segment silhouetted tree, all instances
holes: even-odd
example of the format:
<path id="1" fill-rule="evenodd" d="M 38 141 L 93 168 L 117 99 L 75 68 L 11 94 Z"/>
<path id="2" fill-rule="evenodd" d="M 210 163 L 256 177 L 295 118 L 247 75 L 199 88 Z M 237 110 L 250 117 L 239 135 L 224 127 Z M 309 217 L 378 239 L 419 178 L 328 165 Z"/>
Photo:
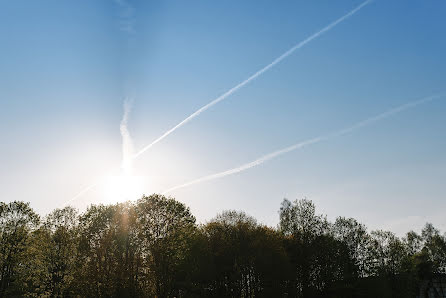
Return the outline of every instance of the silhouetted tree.
<path id="1" fill-rule="evenodd" d="M 213 280 L 209 286 L 212 296 L 241 297 L 267 296 L 281 293 L 284 283 L 285 274 L 287 270 L 286 254 L 281 242 L 280 234 L 269 228 L 257 224 L 256 220 L 242 212 L 230 211 L 224 211 L 204 227 L 204 232 L 207 237 L 214 267 Z"/>
<path id="2" fill-rule="evenodd" d="M 243 212 L 224 211 L 206 224 L 197 226 L 189 208 L 174 199 L 155 194 L 135 201 L 109 205 L 92 205 L 80 215 L 71 207 L 54 210 L 42 221 L 26 202 L 0 203 L 0 297 L 281 297 L 428 297 L 429 293 L 438 292 L 439 281 L 446 276 L 446 238 L 431 224 L 426 224 L 420 235 L 412 231 L 400 238 L 391 232 L 378 230 L 368 233 L 366 227 L 352 218 L 339 217 L 331 224 L 324 215 L 317 214 L 314 204 L 308 199 L 292 201 L 284 199 L 279 210 L 280 220 L 278 228 L 274 229 L 260 224 L 252 217 Z"/>
<path id="3" fill-rule="evenodd" d="M 280 216 L 280 222 L 279 227 L 285 238 L 285 245 L 293 271 L 289 278 L 288 291 L 292 296 L 303 297 L 314 297 L 327 295 L 335 289 L 339 281 L 345 279 L 347 275 L 350 261 L 347 255 L 347 245 L 336 239 L 333 235 L 330 225 L 324 216 L 316 214 L 314 205 L 310 200 L 304 199 L 291 202 L 284 198 L 279 212 Z"/>
<path id="4" fill-rule="evenodd" d="M 143 265 L 148 269 L 143 276 L 146 289 L 154 284 L 154 294 L 159 297 L 168 297 L 180 295 L 181 291 L 182 280 L 185 274 L 179 270 L 183 268 L 182 264 L 187 258 L 190 251 L 190 240 L 196 229 L 195 222 L 195 217 L 191 214 L 189 209 L 183 204 L 171 198 L 167 198 L 160 195 L 152 195 L 138 200 L 136 205 L 137 223 L 139 230 L 138 237 L 140 241 L 142 249 L 144 263 Z"/>

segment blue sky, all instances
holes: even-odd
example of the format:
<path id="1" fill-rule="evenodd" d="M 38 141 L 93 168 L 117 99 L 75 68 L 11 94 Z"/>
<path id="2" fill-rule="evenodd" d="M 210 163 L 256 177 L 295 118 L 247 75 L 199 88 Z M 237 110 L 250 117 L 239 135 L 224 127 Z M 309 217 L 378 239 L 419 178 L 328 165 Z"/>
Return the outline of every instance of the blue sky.
<path id="1" fill-rule="evenodd" d="M 0 147 L 0 196 L 4 201 L 27 200 L 43 215 L 68 200 L 121 162 L 121 136 L 119 130 L 125 97 L 134 100 L 128 126 L 136 151 L 148 144 L 196 110 L 247 78 L 290 48 L 362 3 L 358 1 L 172 1 L 162 2 L 134 1 L 1 1 L 0 6 L 0 91 L 0 132 L 3 141 Z M 144 193 L 150 194 L 203 176 L 235 167 L 292 144 L 340 129 L 404 103 L 445 91 L 446 65 L 446 1 L 390 1 L 376 0 L 334 28 L 306 45 L 249 84 L 162 140 L 135 161 L 135 172 L 146 179 Z M 446 206 L 444 181 L 446 177 L 446 97 L 402 112 L 346 135 L 297 150 L 242 173 L 180 189 L 170 194 L 189 206 L 201 222 L 226 209 L 243 209 L 264 223 L 276 225 L 280 200 L 306 197 L 313 200 L 320 211 L 332 218 L 339 215 L 355 217 L 372 228 L 385 228 L 400 232 L 420 228 L 427 220 L 446 230 L 446 223 L 441 213 Z M 101 201 L 101 189 L 95 189 L 73 203 L 81 209 L 88 203 Z"/>

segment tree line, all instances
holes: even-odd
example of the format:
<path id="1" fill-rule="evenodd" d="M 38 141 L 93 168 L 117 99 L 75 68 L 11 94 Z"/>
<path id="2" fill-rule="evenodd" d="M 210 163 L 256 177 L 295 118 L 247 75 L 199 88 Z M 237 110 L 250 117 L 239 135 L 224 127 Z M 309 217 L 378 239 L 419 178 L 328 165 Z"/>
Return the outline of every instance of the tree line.
<path id="1" fill-rule="evenodd" d="M 225 211 L 206 223 L 198 225 L 188 207 L 172 198 L 154 194 L 135 201 L 108 205 L 92 205 L 80 215 L 72 206 L 56 210 L 41 219 L 26 202 L 0 203 L 0 297 L 275 297 L 410 297 L 423 296 L 435 278 L 446 272 L 446 237 L 430 224 L 426 224 L 420 235 L 412 231 L 400 238 L 390 231 L 368 231 L 365 226 L 352 218 L 339 217 L 332 223 L 326 217 L 317 213 L 313 203 L 306 199 L 291 201 L 284 199 L 279 209 L 280 221 L 276 228 L 265 226 L 243 212 Z"/>

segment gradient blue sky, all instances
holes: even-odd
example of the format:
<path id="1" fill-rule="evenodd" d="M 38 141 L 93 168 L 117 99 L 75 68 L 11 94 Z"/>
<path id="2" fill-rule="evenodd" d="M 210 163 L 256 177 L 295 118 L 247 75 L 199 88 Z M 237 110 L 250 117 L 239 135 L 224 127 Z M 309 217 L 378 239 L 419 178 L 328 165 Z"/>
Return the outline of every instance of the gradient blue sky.
<path id="1" fill-rule="evenodd" d="M 129 119 L 129 128 L 137 151 L 202 106 L 245 79 L 294 45 L 359 5 L 362 1 L 126 1 L 38 1 L 0 0 L 0 197 L 2 201 L 26 200 L 42 215 L 68 200 L 121 162 L 121 138 L 119 130 L 124 97 L 133 99 L 133 109 Z M 147 179 L 145 194 L 151 194 L 205 175 L 232 168 L 283 147 L 342 128 L 401 104 L 446 90 L 446 1 L 392 1 L 376 0 L 353 16 L 299 50 L 253 82 L 178 130 L 148 151 L 136 161 L 135 172 Z M 427 220 L 445 231 L 446 186 L 446 97 L 403 112 L 350 134 L 289 153 L 243 173 L 177 190 L 171 194 L 189 206 L 199 221 L 206 221 L 224 209 L 241 209 L 270 225 L 277 225 L 279 204 L 284 197 L 291 199 L 307 197 L 315 202 L 318 210 L 332 219 L 339 215 L 355 217 L 373 229 L 382 228 L 401 233 L 410 229 L 419 230 Z M 82 209 L 87 203 L 100 201 L 101 192 L 96 188 L 72 204 Z"/>

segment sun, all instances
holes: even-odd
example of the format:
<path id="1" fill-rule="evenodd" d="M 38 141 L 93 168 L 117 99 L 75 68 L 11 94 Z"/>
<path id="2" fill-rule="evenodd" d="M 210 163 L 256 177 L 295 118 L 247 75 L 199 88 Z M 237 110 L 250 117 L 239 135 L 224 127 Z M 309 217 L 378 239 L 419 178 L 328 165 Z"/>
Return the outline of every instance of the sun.
<path id="1" fill-rule="evenodd" d="M 103 190 L 102 189 L 104 203 L 116 203 L 123 202 L 129 200 L 135 200 L 141 197 L 144 192 L 146 181 L 145 177 L 141 176 L 137 176 L 121 174 L 116 176 L 105 176 L 102 184 Z"/>
<path id="2" fill-rule="evenodd" d="M 126 99 L 124 102 L 124 114 L 120 124 L 120 129 L 122 140 L 122 160 L 118 175 L 108 175 L 104 177 L 101 184 L 104 204 L 112 204 L 127 201 L 135 200 L 141 197 L 149 185 L 147 177 L 134 175 L 134 170 L 133 165 L 135 158 L 132 139 L 127 126 L 128 118 L 132 104 L 131 100 Z"/>

